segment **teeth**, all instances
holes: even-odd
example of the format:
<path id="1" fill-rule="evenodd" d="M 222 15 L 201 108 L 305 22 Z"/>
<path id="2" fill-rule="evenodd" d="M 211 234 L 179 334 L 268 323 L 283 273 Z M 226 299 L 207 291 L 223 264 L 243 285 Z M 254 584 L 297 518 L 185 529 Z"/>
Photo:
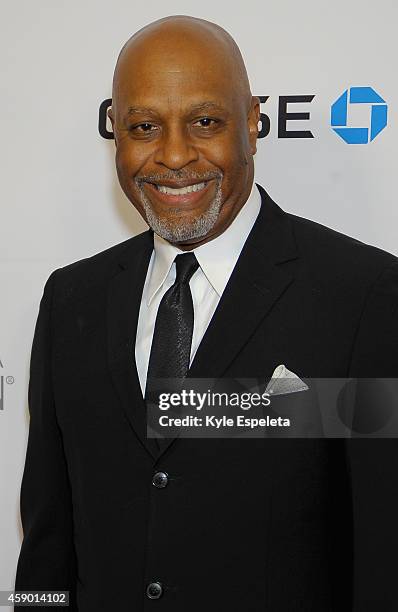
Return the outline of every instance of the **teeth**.
<path id="1" fill-rule="evenodd" d="M 201 183 L 187 186 L 183 188 L 177 189 L 160 185 L 156 185 L 158 190 L 163 193 L 171 195 L 182 195 L 202 190 L 206 186 L 207 182 L 203 182 Z"/>

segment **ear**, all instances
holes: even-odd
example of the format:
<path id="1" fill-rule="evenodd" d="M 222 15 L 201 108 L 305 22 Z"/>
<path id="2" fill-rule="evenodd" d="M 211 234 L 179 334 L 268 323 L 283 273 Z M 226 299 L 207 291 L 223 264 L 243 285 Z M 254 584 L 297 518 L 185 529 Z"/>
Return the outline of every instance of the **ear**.
<path id="1" fill-rule="evenodd" d="M 114 136 L 115 144 L 117 147 L 117 141 L 114 126 L 115 128 L 115 120 L 114 113 L 112 107 L 109 107 L 107 111 L 107 115 L 110 121 L 111 121 L 112 129 Z"/>
<path id="2" fill-rule="evenodd" d="M 259 129 L 258 128 L 258 124 L 260 120 L 260 99 L 256 96 L 252 96 L 251 101 L 248 117 L 249 142 L 250 142 L 252 156 L 256 153 L 257 149 L 257 142 Z"/>

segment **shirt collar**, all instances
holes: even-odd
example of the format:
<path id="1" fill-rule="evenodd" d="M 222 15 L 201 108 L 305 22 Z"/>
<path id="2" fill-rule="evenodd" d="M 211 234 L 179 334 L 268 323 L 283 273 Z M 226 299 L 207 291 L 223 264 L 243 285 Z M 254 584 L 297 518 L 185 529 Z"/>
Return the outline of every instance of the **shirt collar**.
<path id="1" fill-rule="evenodd" d="M 195 254 L 200 267 L 220 298 L 237 261 L 244 244 L 253 226 L 261 207 L 261 195 L 254 181 L 249 197 L 232 222 L 224 232 L 212 240 L 192 250 Z M 153 259 L 146 296 L 146 300 L 148 307 L 156 293 L 160 289 L 168 275 L 176 255 L 186 252 L 179 249 L 158 235 L 154 232 L 154 248 Z"/>

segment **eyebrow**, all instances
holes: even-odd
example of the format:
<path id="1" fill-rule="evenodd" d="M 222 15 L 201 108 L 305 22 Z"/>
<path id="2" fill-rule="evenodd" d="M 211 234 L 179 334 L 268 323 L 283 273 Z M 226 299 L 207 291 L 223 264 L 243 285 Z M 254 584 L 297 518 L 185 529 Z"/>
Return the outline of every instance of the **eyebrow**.
<path id="1" fill-rule="evenodd" d="M 188 114 L 196 112 L 226 112 L 225 108 L 217 103 L 212 101 L 206 101 L 189 106 Z M 131 116 L 135 114 L 145 114 L 153 116 L 157 115 L 156 111 L 148 107 L 136 106 L 129 106 L 126 114 L 126 118 Z"/>

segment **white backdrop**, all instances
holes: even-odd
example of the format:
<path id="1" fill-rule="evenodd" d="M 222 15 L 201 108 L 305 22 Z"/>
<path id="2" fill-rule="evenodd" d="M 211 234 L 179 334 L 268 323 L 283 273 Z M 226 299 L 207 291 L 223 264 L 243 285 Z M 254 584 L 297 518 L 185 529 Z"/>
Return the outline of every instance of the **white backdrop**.
<path id="1" fill-rule="evenodd" d="M 398 255 L 398 211 L 395 194 L 398 141 L 396 110 L 398 106 L 398 85 L 396 75 L 398 9 L 395 0 L 336 0 L 332 2 L 317 0 L 255 2 L 248 0 L 236 7 L 207 0 L 198 3 L 188 0 L 163 3 L 139 3 L 126 0 L 115 0 L 111 3 L 98 0 L 17 0 L 3 5 L 0 37 L 2 158 L 0 244 L 1 297 L 0 306 L 0 378 L 3 382 L 0 410 L 0 590 L 13 589 L 21 536 L 19 513 L 19 492 L 26 447 L 28 422 L 27 399 L 28 369 L 34 326 L 45 280 L 53 269 L 91 255 L 147 228 L 119 188 L 114 167 L 114 141 L 102 139 L 98 131 L 98 111 L 100 103 L 111 96 L 112 73 L 119 49 L 133 32 L 155 19 L 172 14 L 192 15 L 219 23 L 235 37 L 245 59 L 254 95 L 270 96 L 261 109 L 271 120 L 269 137 L 259 140 L 255 164 L 256 178 L 283 209 L 317 221 Z M 330 105 L 349 87 L 372 87 L 388 104 L 388 126 L 371 143 L 349 145 L 330 128 Z M 289 121 L 287 129 L 311 130 L 314 138 L 278 138 L 278 101 L 280 96 L 313 95 L 312 103 L 288 105 L 289 112 L 310 112 L 309 121 Z M 350 105 L 347 125 L 366 127 L 370 124 L 370 105 Z"/>

